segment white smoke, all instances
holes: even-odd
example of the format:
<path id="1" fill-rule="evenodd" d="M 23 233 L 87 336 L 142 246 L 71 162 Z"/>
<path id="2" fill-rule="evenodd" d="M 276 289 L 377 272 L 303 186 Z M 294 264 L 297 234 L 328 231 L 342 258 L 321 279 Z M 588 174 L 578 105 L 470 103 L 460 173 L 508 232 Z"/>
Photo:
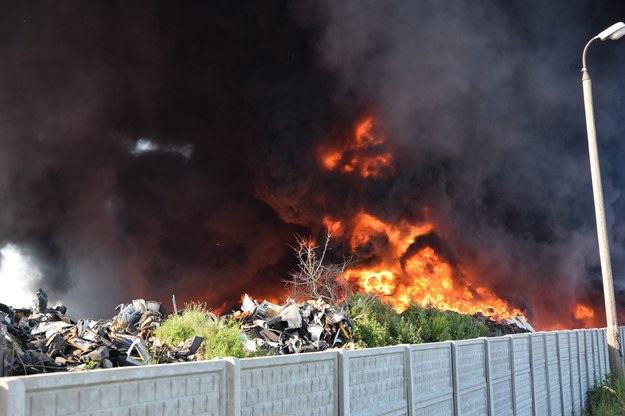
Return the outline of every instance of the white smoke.
<path id="1" fill-rule="evenodd" d="M 26 255 L 17 246 L 8 244 L 0 249 L 0 255 L 1 259 L 0 268 L 0 286 L 2 289 L 0 292 L 0 303 L 4 303 L 13 307 L 30 307 L 34 304 L 35 290 L 34 285 L 42 278 L 42 273 L 34 262 L 33 259 Z"/>

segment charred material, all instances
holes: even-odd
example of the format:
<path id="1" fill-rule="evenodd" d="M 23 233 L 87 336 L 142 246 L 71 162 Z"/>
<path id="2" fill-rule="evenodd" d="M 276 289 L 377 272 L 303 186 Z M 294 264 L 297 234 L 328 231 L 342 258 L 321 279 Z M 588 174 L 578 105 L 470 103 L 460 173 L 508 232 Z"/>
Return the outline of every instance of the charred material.
<path id="1" fill-rule="evenodd" d="M 487 327 L 489 331 L 487 335 L 489 337 L 530 332 L 534 332 L 533 328 L 522 315 L 519 315 L 514 318 L 501 319 L 499 320 L 495 319 L 491 316 L 486 316 L 480 312 L 473 314 L 473 318 L 483 323 Z"/>

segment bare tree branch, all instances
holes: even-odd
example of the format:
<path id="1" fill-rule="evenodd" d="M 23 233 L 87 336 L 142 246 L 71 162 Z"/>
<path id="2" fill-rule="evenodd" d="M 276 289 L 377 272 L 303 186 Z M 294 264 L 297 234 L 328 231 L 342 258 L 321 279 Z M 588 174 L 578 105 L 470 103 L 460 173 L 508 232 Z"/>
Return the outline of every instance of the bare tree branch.
<path id="1" fill-rule="evenodd" d="M 329 232 L 322 248 L 314 244 L 310 237 L 295 236 L 297 245 L 291 247 L 298 262 L 297 269 L 290 273 L 291 279 L 282 281 L 292 286 L 292 294 L 293 298 L 321 299 L 331 305 L 335 306 L 350 295 L 350 285 L 344 275 L 346 268 L 355 262 L 352 257 L 344 258 L 340 264 L 324 264 L 331 239 L 331 235 Z"/>

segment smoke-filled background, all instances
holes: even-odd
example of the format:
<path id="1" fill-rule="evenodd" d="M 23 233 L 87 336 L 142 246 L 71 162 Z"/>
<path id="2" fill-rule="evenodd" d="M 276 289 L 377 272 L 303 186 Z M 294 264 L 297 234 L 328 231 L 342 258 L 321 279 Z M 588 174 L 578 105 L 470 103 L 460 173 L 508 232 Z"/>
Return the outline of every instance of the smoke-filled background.
<path id="1" fill-rule="evenodd" d="M 234 303 L 245 290 L 263 296 L 280 291 L 294 260 L 289 246 L 295 234 L 322 236 L 324 215 L 344 220 L 364 210 L 387 222 L 432 222 L 449 258 L 513 306 L 524 309 L 537 327 L 583 325 L 571 315 L 575 304 L 584 303 L 604 314 L 581 88 L 581 50 L 589 38 L 625 16 L 625 8 L 607 1 L 575 0 L 515 2 L 353 1 L 333 2 L 101 2 L 5 3 L 0 19 L 0 244 L 3 248 L 0 301 L 11 304 L 14 289 L 44 287 L 52 300 L 62 300 L 71 312 L 110 317 L 116 304 L 138 297 L 165 301 L 175 294 L 180 301 L 207 301 L 212 306 Z M 614 274 L 620 313 L 625 314 L 625 168 L 625 41 L 594 44 L 588 58 L 593 87 Z M 393 152 L 393 172 L 382 178 L 361 178 L 319 168 L 319 147 L 339 144 L 364 116 L 374 116 Z M 351 254 L 339 239 L 334 254 Z"/>

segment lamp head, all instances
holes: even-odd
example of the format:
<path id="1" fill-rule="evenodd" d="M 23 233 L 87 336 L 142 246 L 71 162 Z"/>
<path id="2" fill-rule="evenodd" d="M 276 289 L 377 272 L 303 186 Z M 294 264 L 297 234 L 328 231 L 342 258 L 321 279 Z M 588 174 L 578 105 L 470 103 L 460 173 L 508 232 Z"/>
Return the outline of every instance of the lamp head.
<path id="1" fill-rule="evenodd" d="M 617 40 L 625 35 L 625 23 L 621 22 L 618 22 L 599 33 L 599 34 L 595 37 L 603 41 L 608 39 L 613 40 Z"/>

